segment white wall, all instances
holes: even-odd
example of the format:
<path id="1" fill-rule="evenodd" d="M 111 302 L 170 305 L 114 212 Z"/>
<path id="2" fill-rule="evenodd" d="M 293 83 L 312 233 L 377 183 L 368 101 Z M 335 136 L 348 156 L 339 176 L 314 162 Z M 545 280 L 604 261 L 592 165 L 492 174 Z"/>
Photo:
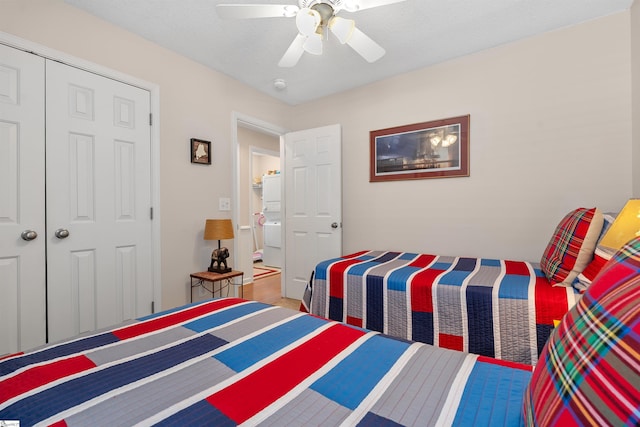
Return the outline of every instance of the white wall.
<path id="1" fill-rule="evenodd" d="M 344 253 L 364 249 L 389 249 L 459 255 L 538 260 L 557 223 L 568 211 L 581 206 L 597 206 L 607 211 L 620 209 L 632 194 L 630 26 L 629 13 L 625 12 L 500 47 L 386 80 L 298 107 L 286 127 L 300 129 L 341 122 L 343 131 L 343 197 Z M 470 114 L 470 177 L 375 183 L 369 183 L 369 130 Z"/>
<path id="2" fill-rule="evenodd" d="M 161 186 L 162 306 L 168 308 L 188 302 L 189 273 L 206 269 L 209 264 L 211 251 L 215 245 L 202 239 L 205 218 L 231 218 L 231 212 L 218 212 L 218 197 L 233 197 L 231 138 L 231 119 L 233 110 L 278 124 L 288 107 L 276 100 L 251 89 L 235 80 L 207 68 L 96 18 L 59 0 L 2 0 L 0 7 L 0 31 L 14 35 L 159 85 L 160 89 Z M 212 141 L 212 166 L 190 164 L 189 139 L 194 137 Z M 224 244 L 232 249 L 233 242 L 229 241 Z"/>
<path id="3" fill-rule="evenodd" d="M 632 106 L 633 128 L 632 142 L 633 150 L 633 196 L 640 199 L 640 1 L 635 1 L 632 6 L 630 15 L 631 25 L 631 45 L 632 67 Z"/>
<path id="4" fill-rule="evenodd" d="M 161 98 L 161 196 L 163 307 L 168 308 L 188 301 L 188 273 L 206 268 L 212 246 L 201 240 L 205 218 L 232 217 L 230 212 L 218 212 L 218 197 L 232 197 L 231 113 L 235 111 L 294 130 L 341 122 L 343 131 L 343 217 L 345 253 L 367 248 L 410 250 L 448 254 L 537 260 L 556 224 L 566 212 L 578 206 L 598 206 L 607 211 L 619 209 L 632 194 L 632 165 L 631 51 L 635 52 L 634 75 L 638 75 L 638 42 L 631 43 L 631 12 L 625 12 L 451 61 L 300 106 L 288 107 L 231 79 L 56 0 L 3 0 L 0 12 L 0 30 L 158 84 Z M 369 130 L 471 114 L 471 177 L 379 183 L 369 183 Z M 188 141 L 192 136 L 213 141 L 213 165 L 207 166 L 189 164 Z M 639 30 L 637 4 L 633 10 L 634 34 Z M 634 110 L 635 129 L 639 129 L 638 108 Z M 634 107 L 640 102 L 635 85 Z M 638 151 L 633 164 L 640 165 Z"/>

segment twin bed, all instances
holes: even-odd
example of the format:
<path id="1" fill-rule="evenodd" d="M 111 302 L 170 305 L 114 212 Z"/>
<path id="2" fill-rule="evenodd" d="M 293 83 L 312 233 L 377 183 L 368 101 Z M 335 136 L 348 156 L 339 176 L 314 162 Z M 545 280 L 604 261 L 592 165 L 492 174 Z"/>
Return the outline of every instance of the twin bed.
<path id="1" fill-rule="evenodd" d="M 520 422 L 522 397 L 531 375 L 531 367 L 515 364 L 507 365 L 496 360 L 391 338 L 372 332 L 287 309 L 239 299 L 228 298 L 191 305 L 141 319 L 133 323 L 0 360 L 0 420 L 20 420 L 22 427 L 32 425 L 207 425 L 265 424 L 270 425 L 477 425 L 487 422 L 493 425 L 514 426 Z"/>
<path id="2" fill-rule="evenodd" d="M 575 303 L 579 296 L 572 287 L 554 287 L 535 264 L 521 261 L 455 257 L 401 252 L 364 251 L 319 263 L 305 297 L 310 313 L 406 339 L 481 355 L 530 364 L 535 363 L 554 326 Z"/>
<path id="3" fill-rule="evenodd" d="M 303 299 L 303 308 L 312 314 L 406 339 L 443 347 L 526 364 L 535 364 L 554 327 L 580 297 L 579 276 L 592 260 L 595 248 L 615 217 L 610 214 L 603 214 L 597 209 L 579 208 L 567 214 L 558 225 L 539 263 L 501 259 L 474 258 L 391 251 L 363 251 L 321 262 L 316 267 Z"/>

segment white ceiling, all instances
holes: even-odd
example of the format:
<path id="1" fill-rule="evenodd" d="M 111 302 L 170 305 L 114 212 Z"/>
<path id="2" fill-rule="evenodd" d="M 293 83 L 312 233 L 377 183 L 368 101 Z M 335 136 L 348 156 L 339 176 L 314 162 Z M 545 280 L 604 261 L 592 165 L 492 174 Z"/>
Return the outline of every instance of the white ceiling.
<path id="1" fill-rule="evenodd" d="M 485 49 L 629 9 L 634 0 L 411 0 L 352 13 L 342 11 L 339 16 L 355 19 L 357 27 L 388 51 L 383 58 L 371 65 L 346 45 L 341 45 L 332 35 L 324 43 L 324 53 L 320 57 L 306 53 L 294 68 L 281 68 L 276 65 L 298 32 L 293 18 L 270 18 L 239 20 L 221 20 L 216 13 L 216 4 L 298 4 L 296 0 L 63 0 L 68 3 L 227 75 L 291 105 L 295 105 Z M 284 79 L 287 83 L 287 89 L 279 91 L 273 87 L 273 79 Z"/>

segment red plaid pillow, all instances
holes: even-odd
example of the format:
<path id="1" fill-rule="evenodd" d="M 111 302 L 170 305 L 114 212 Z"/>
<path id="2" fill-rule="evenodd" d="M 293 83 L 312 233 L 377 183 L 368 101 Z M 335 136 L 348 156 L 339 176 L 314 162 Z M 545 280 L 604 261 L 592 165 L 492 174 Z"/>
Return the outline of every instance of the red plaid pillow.
<path id="1" fill-rule="evenodd" d="M 592 259 L 597 241 L 603 225 L 603 214 L 596 208 L 589 209 L 579 208 L 566 215 L 557 227 L 543 254 L 540 264 L 541 269 L 552 284 L 563 286 L 571 286 L 573 281 L 585 268 Z"/>
<path id="2" fill-rule="evenodd" d="M 640 426 L 640 364 L 638 354 L 640 343 L 640 238 L 635 238 L 614 255 L 577 303 L 564 317 L 549 339 L 534 370 L 525 394 L 523 410 L 526 426 L 611 425 Z"/>

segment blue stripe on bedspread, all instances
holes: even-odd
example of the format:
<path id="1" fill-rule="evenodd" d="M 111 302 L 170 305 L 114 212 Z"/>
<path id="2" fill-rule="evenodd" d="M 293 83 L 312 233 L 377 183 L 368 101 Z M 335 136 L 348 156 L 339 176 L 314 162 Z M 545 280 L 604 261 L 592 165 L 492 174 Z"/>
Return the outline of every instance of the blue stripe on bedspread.
<path id="1" fill-rule="evenodd" d="M 406 290 L 406 285 L 411 275 L 421 270 L 421 268 L 415 267 L 405 266 L 391 272 L 387 279 L 387 289 L 405 292 Z"/>
<path id="2" fill-rule="evenodd" d="M 61 344 L 45 350 L 14 359 L 10 359 L 4 362 L 0 362 L 0 376 L 6 375 L 28 365 L 37 363 L 81 352 L 90 349 L 110 344 L 120 340 L 110 332 L 108 333 L 100 334 L 64 344 Z"/>
<path id="3" fill-rule="evenodd" d="M 163 427 L 172 426 L 188 426 L 199 427 L 204 426 L 229 427 L 238 425 L 236 423 L 212 405 L 205 400 L 201 400 L 174 414 L 160 423 Z"/>
<path id="4" fill-rule="evenodd" d="M 329 296 L 329 319 L 332 319 L 340 321 L 343 319 L 344 307 L 344 298 L 333 297 Z"/>
<path id="5" fill-rule="evenodd" d="M 239 372 L 267 357 L 320 327 L 326 325 L 326 321 L 312 317 L 303 316 L 296 318 L 276 327 L 220 353 L 214 357 L 235 371 Z"/>
<path id="6" fill-rule="evenodd" d="M 332 400 L 352 410 L 357 407 L 378 383 L 410 345 L 409 343 L 377 336 L 373 336 L 361 345 L 325 375 L 314 383 L 310 388 Z M 337 388 L 336 384 L 343 384 Z"/>
<path id="7" fill-rule="evenodd" d="M 468 379 L 453 425 L 462 426 L 474 426 L 478 425 L 497 426 L 523 426 L 522 411 L 522 398 L 518 395 L 525 388 L 531 377 L 531 372 L 519 369 L 515 369 L 496 364 L 483 362 L 479 360 L 475 365 Z M 519 393 L 513 393 L 514 388 Z"/>
<path id="8" fill-rule="evenodd" d="M 383 277 L 371 274 L 366 275 L 366 311 L 367 315 L 366 322 L 366 328 L 378 331 L 384 331 L 384 309 L 383 286 Z"/>
<path id="9" fill-rule="evenodd" d="M 142 357 L 81 376 L 40 392 L 17 402 L 2 411 L 3 419 L 19 419 L 23 425 L 31 425 L 48 418 L 62 411 L 92 399 L 105 393 L 162 371 L 190 359 L 211 351 L 228 342 L 212 335 L 206 334 L 171 347 Z"/>
<path id="10" fill-rule="evenodd" d="M 202 332 L 220 326 L 243 316 L 263 310 L 271 306 L 260 303 L 254 303 L 237 306 L 218 312 L 185 324 L 183 326 L 196 332 Z"/>
<path id="11" fill-rule="evenodd" d="M 460 258 L 454 267 L 453 270 L 447 273 L 440 279 L 439 284 L 447 285 L 462 286 L 464 281 L 469 277 L 475 268 L 477 259 L 464 258 Z"/>
<path id="12" fill-rule="evenodd" d="M 412 340 L 421 342 L 433 345 L 434 339 L 434 331 L 433 312 L 413 312 L 411 321 L 412 323 Z"/>
<path id="13" fill-rule="evenodd" d="M 495 357 L 493 322 L 492 288 L 484 286 L 468 286 L 466 291 L 467 299 L 468 331 L 469 352 Z"/>
<path id="14" fill-rule="evenodd" d="M 520 275 L 506 274 L 501 282 L 499 292 L 499 298 L 514 299 L 526 300 L 528 297 L 530 277 Z"/>
<path id="15" fill-rule="evenodd" d="M 324 261 L 320 262 L 316 267 L 315 272 L 315 279 L 318 280 L 326 280 L 327 271 L 329 270 L 329 266 L 334 263 L 338 261 L 344 261 L 344 259 L 342 258 L 334 258 Z"/>

